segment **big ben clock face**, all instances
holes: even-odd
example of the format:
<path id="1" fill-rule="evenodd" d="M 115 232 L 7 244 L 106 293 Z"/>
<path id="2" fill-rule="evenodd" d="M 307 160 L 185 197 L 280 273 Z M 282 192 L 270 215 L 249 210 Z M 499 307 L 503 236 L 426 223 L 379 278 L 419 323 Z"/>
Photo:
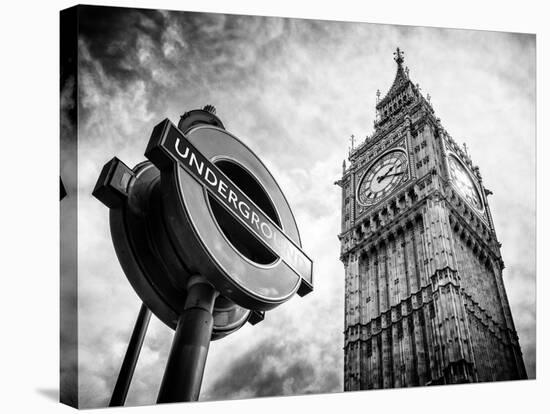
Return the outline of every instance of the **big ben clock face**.
<path id="1" fill-rule="evenodd" d="M 471 176 L 461 162 L 457 160 L 455 156 L 451 155 L 449 158 L 449 169 L 451 178 L 454 185 L 462 196 L 479 212 L 483 212 L 484 210 L 483 204 L 478 190 Z"/>
<path id="2" fill-rule="evenodd" d="M 385 154 L 371 165 L 363 176 L 359 185 L 357 197 L 359 203 L 365 206 L 370 206 L 375 204 L 388 195 L 398 186 L 408 178 L 408 160 L 404 151 L 400 150 L 394 150 Z"/>

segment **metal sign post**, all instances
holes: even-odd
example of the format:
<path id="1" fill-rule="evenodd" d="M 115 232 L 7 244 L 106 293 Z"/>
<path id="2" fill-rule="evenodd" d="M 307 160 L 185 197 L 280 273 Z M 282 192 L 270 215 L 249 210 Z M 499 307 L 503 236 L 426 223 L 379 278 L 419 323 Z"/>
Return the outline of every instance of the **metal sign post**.
<path id="1" fill-rule="evenodd" d="M 137 362 L 143 343 L 150 319 L 151 313 L 146 306 L 142 304 L 129 342 L 127 350 L 120 369 L 119 375 L 116 382 L 109 405 L 111 407 L 124 405 Z"/>
<path id="2" fill-rule="evenodd" d="M 189 279 L 188 288 L 188 296 L 186 300 L 185 309 L 179 319 L 157 400 L 158 403 L 164 403 L 184 401 L 198 401 L 213 325 L 213 318 L 212 313 L 215 300 L 219 293 L 213 287 L 204 277 L 195 276 Z"/>

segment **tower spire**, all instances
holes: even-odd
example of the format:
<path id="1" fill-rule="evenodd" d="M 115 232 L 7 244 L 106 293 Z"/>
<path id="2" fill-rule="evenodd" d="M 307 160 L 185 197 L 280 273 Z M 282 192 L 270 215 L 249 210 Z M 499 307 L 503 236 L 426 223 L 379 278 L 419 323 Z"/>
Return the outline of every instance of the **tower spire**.
<path id="1" fill-rule="evenodd" d="M 401 51 L 399 47 L 397 47 L 395 52 L 394 53 L 394 59 L 397 63 L 399 67 L 401 66 L 404 61 L 404 52 Z"/>
<path id="2" fill-rule="evenodd" d="M 395 94 L 402 90 L 410 81 L 407 73 L 408 71 L 403 67 L 404 57 L 404 53 L 398 46 L 394 54 L 394 59 L 397 64 L 397 69 L 395 77 L 392 85 L 383 99 L 377 101 L 377 106 L 384 105 L 385 101 L 392 98 Z"/>
<path id="3" fill-rule="evenodd" d="M 408 73 L 408 68 L 403 67 L 404 57 L 404 52 L 398 47 L 395 48 L 397 49 L 393 52 L 394 60 L 397 64 L 397 68 L 394 80 L 388 91 L 382 99 L 377 95 L 377 101 L 376 105 L 377 115 L 377 119 L 374 126 L 376 127 L 384 123 L 391 115 L 396 113 L 399 109 L 404 106 L 406 102 L 412 99 L 412 95 L 409 91 L 412 85 Z"/>

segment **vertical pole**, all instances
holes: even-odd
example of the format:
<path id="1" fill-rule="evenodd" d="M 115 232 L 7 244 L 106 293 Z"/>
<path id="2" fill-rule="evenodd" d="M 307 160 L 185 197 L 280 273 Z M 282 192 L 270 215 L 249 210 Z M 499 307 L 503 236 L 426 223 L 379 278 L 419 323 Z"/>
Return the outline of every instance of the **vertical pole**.
<path id="1" fill-rule="evenodd" d="M 192 401 L 198 401 L 213 325 L 213 319 L 212 312 L 218 292 L 202 276 L 192 276 L 189 281 L 187 289 L 188 291 L 183 313 L 180 315 L 159 393 L 157 403 Z"/>
<path id="2" fill-rule="evenodd" d="M 129 343 L 127 350 L 120 369 L 119 375 L 117 379 L 109 405 L 111 407 L 124 405 L 130 384 L 142 346 L 150 319 L 151 313 L 149 309 L 142 303 Z"/>

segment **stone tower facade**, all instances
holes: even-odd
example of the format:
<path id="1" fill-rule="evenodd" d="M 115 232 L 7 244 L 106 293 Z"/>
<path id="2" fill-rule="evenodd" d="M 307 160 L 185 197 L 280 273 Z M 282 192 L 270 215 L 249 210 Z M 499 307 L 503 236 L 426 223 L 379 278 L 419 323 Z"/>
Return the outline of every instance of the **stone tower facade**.
<path id="1" fill-rule="evenodd" d="M 403 67 L 403 53 L 398 49 L 394 54 L 398 69 L 393 84 L 383 99 L 377 92 L 376 117 L 373 134 L 350 151 L 348 169 L 344 161 L 342 178 L 336 183 L 342 187 L 341 259 L 345 267 L 345 346 L 344 391 L 516 379 L 526 378 L 526 372 L 502 277 L 503 263 L 487 199 L 489 192 L 484 186 L 479 170 L 472 161 L 465 147 L 461 148 L 445 130 L 436 116 L 429 100 L 409 78 L 408 69 Z"/>

